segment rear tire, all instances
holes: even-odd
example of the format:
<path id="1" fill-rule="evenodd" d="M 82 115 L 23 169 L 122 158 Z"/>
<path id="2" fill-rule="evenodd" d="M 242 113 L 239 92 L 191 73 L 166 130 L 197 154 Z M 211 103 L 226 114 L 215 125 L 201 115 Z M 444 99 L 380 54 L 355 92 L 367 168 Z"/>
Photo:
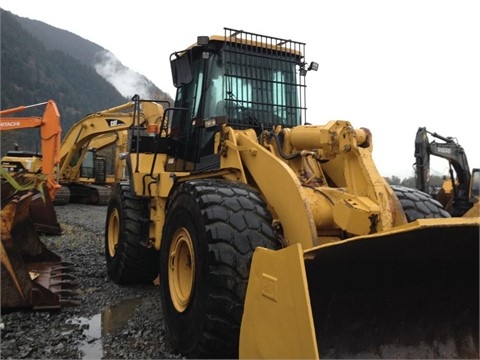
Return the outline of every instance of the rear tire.
<path id="1" fill-rule="evenodd" d="M 160 281 L 163 309 L 167 327 L 175 349 L 180 352 L 194 358 L 238 358 L 239 334 L 251 262 L 254 251 L 257 246 L 275 249 L 279 248 L 272 225 L 272 218 L 264 203 L 255 190 L 246 185 L 229 181 L 211 179 L 187 182 L 179 185 L 172 196 L 172 200 L 168 207 L 160 255 Z"/>
<path id="2" fill-rule="evenodd" d="M 149 222 L 148 202 L 132 194 L 128 184 L 117 184 L 113 190 L 112 195 L 108 205 L 105 233 L 105 249 L 107 268 L 109 277 L 117 284 L 136 283 L 152 283 L 154 279 L 158 276 L 158 252 L 150 245 L 148 240 Z"/>
<path id="3" fill-rule="evenodd" d="M 445 211 L 441 203 L 436 200 L 431 196 L 419 190 L 398 185 L 392 185 L 392 187 L 401 204 L 409 223 L 418 219 L 433 218 L 447 218 L 451 217 L 449 213 Z"/>

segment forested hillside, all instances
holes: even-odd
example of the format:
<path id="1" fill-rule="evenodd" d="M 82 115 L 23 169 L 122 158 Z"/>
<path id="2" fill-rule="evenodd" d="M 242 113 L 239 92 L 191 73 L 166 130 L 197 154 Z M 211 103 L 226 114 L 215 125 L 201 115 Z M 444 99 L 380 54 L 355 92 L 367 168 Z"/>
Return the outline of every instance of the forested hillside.
<path id="1" fill-rule="evenodd" d="M 106 49 L 94 43 L 68 31 L 56 28 L 40 21 L 30 19 L 18 16 L 14 16 L 15 20 L 27 31 L 41 41 L 47 50 L 59 50 L 71 56 L 84 65 L 91 66 L 97 53 Z"/>
<path id="2" fill-rule="evenodd" d="M 63 134 L 76 122 L 88 114 L 125 103 L 131 99 L 121 95 L 114 85 L 97 73 L 94 64 L 95 57 L 102 53 L 105 49 L 70 32 L 55 28 L 41 22 L 19 17 L 1 8 L 1 94 L 0 101 L 2 109 L 38 103 L 51 99 L 55 101 L 61 114 Z M 2 154 L 11 149 L 14 143 L 18 143 L 23 150 L 38 150 L 37 132 L 31 130 L 1 132 L 1 148 Z M 151 93 L 158 99 L 172 99 L 151 83 Z M 22 112 L 21 116 L 41 115 L 45 107 L 40 107 L 35 110 Z"/>

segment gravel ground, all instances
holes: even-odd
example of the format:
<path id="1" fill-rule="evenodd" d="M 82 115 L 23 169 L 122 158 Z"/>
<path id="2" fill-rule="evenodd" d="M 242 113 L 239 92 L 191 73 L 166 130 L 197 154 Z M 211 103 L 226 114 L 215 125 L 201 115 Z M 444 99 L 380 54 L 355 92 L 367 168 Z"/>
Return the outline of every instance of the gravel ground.
<path id="1" fill-rule="evenodd" d="M 156 286 L 141 285 L 124 287 L 114 284 L 107 276 L 104 251 L 104 233 L 106 206 L 94 206 L 75 204 L 55 207 L 64 234 L 56 236 L 40 235 L 42 242 L 65 261 L 72 263 L 76 286 L 74 292 L 80 304 L 73 306 L 66 306 L 57 311 L 20 311 L 1 314 L 1 359 L 151 359 L 182 358 L 174 353 L 167 338 L 161 310 L 160 294 Z"/>

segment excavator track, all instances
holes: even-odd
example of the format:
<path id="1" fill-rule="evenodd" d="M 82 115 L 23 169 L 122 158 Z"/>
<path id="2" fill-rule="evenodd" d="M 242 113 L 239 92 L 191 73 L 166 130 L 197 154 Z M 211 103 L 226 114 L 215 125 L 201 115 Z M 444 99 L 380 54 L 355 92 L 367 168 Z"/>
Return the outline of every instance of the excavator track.
<path id="1" fill-rule="evenodd" d="M 92 205 L 96 205 L 103 206 L 107 205 L 111 194 L 111 186 L 103 185 L 84 184 L 76 183 L 72 183 L 68 185 L 70 192 L 70 202 L 75 203 L 80 203 Z"/>
<path id="2" fill-rule="evenodd" d="M 111 186 L 95 186 L 97 189 L 99 197 L 98 196 L 98 201 L 96 205 L 100 205 L 103 206 L 107 205 L 111 195 L 112 191 L 112 190 Z"/>
<path id="3" fill-rule="evenodd" d="M 56 195 L 55 193 L 54 205 L 64 205 L 69 203 L 70 201 L 70 191 L 68 187 L 66 186 L 62 186 L 61 188 L 57 190 Z"/>

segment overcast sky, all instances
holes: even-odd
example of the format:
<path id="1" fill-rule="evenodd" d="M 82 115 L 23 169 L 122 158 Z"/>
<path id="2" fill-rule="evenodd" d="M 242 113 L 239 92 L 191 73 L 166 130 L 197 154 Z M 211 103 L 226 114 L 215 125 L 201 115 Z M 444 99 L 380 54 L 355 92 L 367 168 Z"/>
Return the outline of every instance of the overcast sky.
<path id="1" fill-rule="evenodd" d="M 306 62 L 315 61 L 320 65 L 318 72 L 310 72 L 307 77 L 308 122 L 319 124 L 335 119 L 349 120 L 354 127 L 367 127 L 372 131 L 374 143 L 374 159 L 382 175 L 413 176 L 414 140 L 417 129 L 421 126 L 445 136 L 456 137 L 467 153 L 470 168 L 480 167 L 479 135 L 480 129 L 480 0 L 434 1 L 409 0 L 395 1 L 380 0 L 374 1 L 317 1 L 313 2 L 244 0 L 232 1 L 195 0 L 169 1 L 138 0 L 130 1 L 0 0 L 0 7 L 20 16 L 42 21 L 50 25 L 70 31 L 111 51 L 123 64 L 153 81 L 159 88 L 173 96 L 175 92 L 170 76 L 169 57 L 172 52 L 183 49 L 195 42 L 198 35 L 222 35 L 224 26 L 306 43 Z M 433 168 L 447 175 L 448 163 L 444 160 L 433 158 Z"/>

